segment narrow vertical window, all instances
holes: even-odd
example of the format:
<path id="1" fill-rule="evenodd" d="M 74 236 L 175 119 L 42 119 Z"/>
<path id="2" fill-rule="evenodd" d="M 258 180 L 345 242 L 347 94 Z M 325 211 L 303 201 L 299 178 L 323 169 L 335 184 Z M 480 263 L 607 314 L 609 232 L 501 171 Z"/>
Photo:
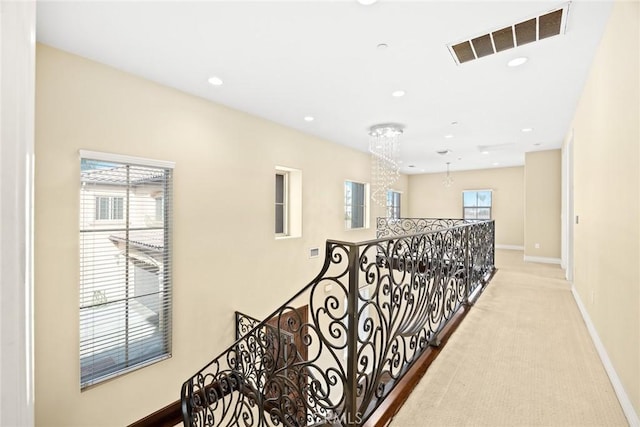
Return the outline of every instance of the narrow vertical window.
<path id="1" fill-rule="evenodd" d="M 275 189 L 274 193 L 275 209 L 275 238 L 280 239 L 297 238 L 302 236 L 302 171 L 298 169 L 282 166 L 275 166 Z"/>
<path id="2" fill-rule="evenodd" d="M 466 191 L 463 191 L 463 219 L 471 219 L 486 220 L 491 219 L 492 201 L 492 190 L 470 190 Z"/>
<path id="3" fill-rule="evenodd" d="M 277 172 L 275 175 L 275 231 L 276 235 L 287 235 L 288 230 L 287 223 L 287 181 L 287 174 L 282 172 Z"/>
<path id="4" fill-rule="evenodd" d="M 164 197 L 160 196 L 156 196 L 155 199 L 155 220 L 158 221 L 162 221 L 164 216 Z"/>
<path id="5" fill-rule="evenodd" d="M 387 190 L 387 218 L 392 219 L 399 219 L 401 216 L 401 193 L 393 190 Z"/>
<path id="6" fill-rule="evenodd" d="M 119 375 L 171 356 L 171 307 L 172 281 L 171 277 L 172 175 L 173 163 L 131 158 L 100 153 L 82 151 L 80 181 L 80 291 L 79 314 L 81 389 Z"/>
<path id="7" fill-rule="evenodd" d="M 368 184 L 360 183 L 349 181 L 345 181 L 345 227 L 348 229 L 366 228 L 368 221 L 368 206 L 367 202 L 368 194 Z"/>

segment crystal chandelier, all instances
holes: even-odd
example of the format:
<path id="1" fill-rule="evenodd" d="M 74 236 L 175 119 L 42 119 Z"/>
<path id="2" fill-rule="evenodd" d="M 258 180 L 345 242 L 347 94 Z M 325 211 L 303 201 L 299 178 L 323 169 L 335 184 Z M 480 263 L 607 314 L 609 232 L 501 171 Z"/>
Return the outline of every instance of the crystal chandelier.
<path id="1" fill-rule="evenodd" d="M 389 123 L 370 126 L 369 133 L 370 138 L 369 149 L 371 156 L 372 163 L 371 190 L 371 197 L 373 201 L 382 206 L 386 206 L 387 192 L 390 188 L 397 180 L 399 176 L 399 138 L 403 132 L 403 126 L 398 124 Z"/>
<path id="2" fill-rule="evenodd" d="M 453 179 L 451 175 L 450 174 L 449 165 L 450 167 L 450 162 L 447 162 L 446 165 L 447 165 L 447 169 L 445 178 L 443 180 L 443 184 L 445 187 L 449 187 L 452 185 L 453 181 Z"/>

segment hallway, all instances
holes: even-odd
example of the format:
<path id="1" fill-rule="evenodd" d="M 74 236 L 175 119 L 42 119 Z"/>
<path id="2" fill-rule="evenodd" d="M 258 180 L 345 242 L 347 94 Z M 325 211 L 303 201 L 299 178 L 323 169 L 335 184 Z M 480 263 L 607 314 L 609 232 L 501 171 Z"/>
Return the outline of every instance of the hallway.
<path id="1" fill-rule="evenodd" d="M 522 251 L 496 250 L 497 274 L 390 424 L 394 427 L 428 426 L 627 426 L 627 422 L 571 292 L 571 288 L 559 266 L 546 264 L 524 263 Z"/>

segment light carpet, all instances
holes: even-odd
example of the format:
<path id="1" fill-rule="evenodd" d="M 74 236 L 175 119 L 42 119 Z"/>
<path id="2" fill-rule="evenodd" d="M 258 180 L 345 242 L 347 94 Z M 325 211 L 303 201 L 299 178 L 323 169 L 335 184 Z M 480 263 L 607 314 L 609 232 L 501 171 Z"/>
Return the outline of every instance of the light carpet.
<path id="1" fill-rule="evenodd" d="M 570 290 L 570 284 L 563 279 L 564 273 L 557 265 L 523 263 L 523 252 L 500 250 L 496 252 L 497 273 L 391 423 L 391 427 L 428 426 L 628 426 L 626 420 Z"/>

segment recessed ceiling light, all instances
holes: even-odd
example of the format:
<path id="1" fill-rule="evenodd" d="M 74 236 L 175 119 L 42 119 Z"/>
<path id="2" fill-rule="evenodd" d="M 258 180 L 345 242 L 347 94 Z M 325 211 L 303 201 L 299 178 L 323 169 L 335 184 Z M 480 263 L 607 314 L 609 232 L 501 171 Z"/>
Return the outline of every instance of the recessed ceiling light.
<path id="1" fill-rule="evenodd" d="M 312 116 L 305 116 L 304 119 L 305 121 L 310 122 L 314 121 L 314 117 Z"/>
<path id="2" fill-rule="evenodd" d="M 452 120 L 451 125 L 458 125 L 458 122 L 457 121 L 453 121 Z"/>
<path id="3" fill-rule="evenodd" d="M 522 128 L 521 131 L 526 133 L 527 132 L 532 132 L 533 130 L 533 128 Z"/>
<path id="4" fill-rule="evenodd" d="M 518 57 L 511 60 L 507 63 L 507 66 L 512 67 L 516 67 L 521 65 L 527 62 L 529 58 L 525 57 Z"/>
<path id="5" fill-rule="evenodd" d="M 377 46 L 378 49 L 383 50 L 389 47 L 388 46 L 386 43 L 379 43 Z"/>
<path id="6" fill-rule="evenodd" d="M 453 135 L 451 134 L 446 134 L 448 135 L 443 136 L 448 139 L 453 138 Z"/>
<path id="7" fill-rule="evenodd" d="M 397 90 L 393 92 L 392 91 L 392 96 L 395 97 L 401 97 L 405 95 L 405 91 L 403 90 Z"/>
<path id="8" fill-rule="evenodd" d="M 499 166 L 501 164 L 499 162 L 495 162 L 491 165 L 495 166 Z"/>
<path id="9" fill-rule="evenodd" d="M 540 143 L 535 143 L 532 145 L 536 146 L 540 146 L 542 144 Z"/>
<path id="10" fill-rule="evenodd" d="M 223 83 L 223 82 L 220 78 L 216 76 L 213 76 L 209 78 L 208 81 L 211 85 L 218 86 L 222 85 Z"/>
<path id="11" fill-rule="evenodd" d="M 358 4 L 359 3 L 362 5 L 371 5 L 377 2 L 377 0 L 358 0 Z"/>
<path id="12" fill-rule="evenodd" d="M 415 168 L 415 165 L 408 165 L 409 168 Z"/>
<path id="13" fill-rule="evenodd" d="M 490 153 L 487 151 L 482 151 L 481 153 L 484 155 L 488 155 Z"/>

